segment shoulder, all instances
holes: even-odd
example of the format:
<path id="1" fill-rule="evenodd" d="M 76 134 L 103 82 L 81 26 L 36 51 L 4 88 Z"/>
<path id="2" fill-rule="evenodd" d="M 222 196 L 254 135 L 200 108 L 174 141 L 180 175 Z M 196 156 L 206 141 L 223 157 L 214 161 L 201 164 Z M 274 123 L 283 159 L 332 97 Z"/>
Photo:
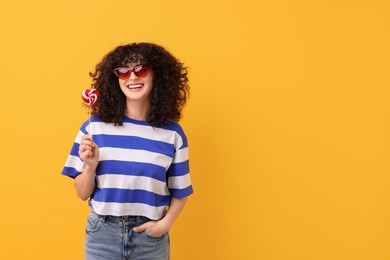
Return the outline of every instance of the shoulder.
<path id="1" fill-rule="evenodd" d="M 184 130 L 182 126 L 177 122 L 173 121 L 169 121 L 166 125 L 159 127 L 160 128 L 166 130 L 168 130 L 173 132 L 178 136 L 184 140 L 188 139 L 187 138 Z"/>
<path id="2" fill-rule="evenodd" d="M 179 148 L 185 147 L 189 146 L 188 145 L 187 137 L 182 127 L 179 123 L 174 121 L 170 121 L 169 123 L 163 126 L 159 127 L 160 128 L 162 129 L 171 131 L 174 135 L 175 142 L 176 146 L 181 147 Z"/>
<path id="3" fill-rule="evenodd" d="M 92 116 L 91 118 L 90 116 L 90 119 L 85 120 L 82 124 L 80 128 L 80 132 L 81 130 L 85 135 L 88 131 L 87 130 L 88 125 L 90 124 L 103 122 L 100 118 L 96 116 Z"/>
<path id="4" fill-rule="evenodd" d="M 178 122 L 173 121 L 169 121 L 167 124 L 159 127 L 160 128 L 167 130 L 174 131 L 180 134 L 185 135 L 184 132 L 183 128 L 181 126 Z"/>

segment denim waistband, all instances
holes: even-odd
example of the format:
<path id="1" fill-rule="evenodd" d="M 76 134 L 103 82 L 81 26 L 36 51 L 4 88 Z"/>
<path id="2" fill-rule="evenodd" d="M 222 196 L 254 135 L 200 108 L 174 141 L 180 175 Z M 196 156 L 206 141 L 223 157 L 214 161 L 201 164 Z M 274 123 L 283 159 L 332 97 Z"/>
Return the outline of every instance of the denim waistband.
<path id="1" fill-rule="evenodd" d="M 131 215 L 121 216 L 103 215 L 98 214 L 94 211 L 92 207 L 91 208 L 91 212 L 96 215 L 101 219 L 104 221 L 108 221 L 121 222 L 132 222 L 142 224 L 150 221 L 152 220 L 148 218 L 143 216 L 129 216 Z"/>

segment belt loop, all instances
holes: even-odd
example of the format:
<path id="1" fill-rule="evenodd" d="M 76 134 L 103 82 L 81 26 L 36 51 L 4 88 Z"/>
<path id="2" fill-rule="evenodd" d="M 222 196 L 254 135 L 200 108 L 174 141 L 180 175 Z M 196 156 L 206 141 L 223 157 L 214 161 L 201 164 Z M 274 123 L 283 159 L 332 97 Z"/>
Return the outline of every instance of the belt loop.
<path id="1" fill-rule="evenodd" d="M 103 223 L 107 222 L 106 221 L 106 216 L 104 215 L 99 215 L 100 218 Z"/>

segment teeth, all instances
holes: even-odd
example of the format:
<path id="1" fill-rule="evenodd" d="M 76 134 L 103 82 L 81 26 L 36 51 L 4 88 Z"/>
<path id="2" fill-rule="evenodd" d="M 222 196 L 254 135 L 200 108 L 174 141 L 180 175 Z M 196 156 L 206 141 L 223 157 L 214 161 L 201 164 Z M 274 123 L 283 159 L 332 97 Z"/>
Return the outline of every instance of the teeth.
<path id="1" fill-rule="evenodd" d="M 129 85 L 128 88 L 131 89 L 141 88 L 143 85 L 142 84 L 138 84 L 136 85 Z"/>

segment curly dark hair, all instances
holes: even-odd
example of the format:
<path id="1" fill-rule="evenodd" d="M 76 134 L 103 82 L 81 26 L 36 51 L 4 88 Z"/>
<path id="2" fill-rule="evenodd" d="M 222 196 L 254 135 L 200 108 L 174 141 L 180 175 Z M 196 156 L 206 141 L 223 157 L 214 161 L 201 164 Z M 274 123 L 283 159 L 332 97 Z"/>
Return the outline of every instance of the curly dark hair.
<path id="1" fill-rule="evenodd" d="M 105 56 L 100 63 L 96 65 L 95 72 L 89 73 L 93 80 L 92 85 L 99 93 L 99 97 L 96 102 L 92 107 L 91 114 L 99 117 L 102 121 L 119 125 L 123 124 L 122 119 L 126 112 L 126 98 L 119 85 L 117 76 L 113 73 L 113 69 L 118 67 L 125 66 L 129 63 L 139 61 L 143 64 L 151 64 L 154 75 L 153 80 L 153 87 L 150 95 L 151 103 L 150 111 L 147 120 L 151 126 L 161 126 L 166 124 L 171 120 L 178 122 L 182 115 L 181 111 L 185 104 L 189 91 L 187 67 L 161 46 L 153 43 L 132 43 L 123 46 L 119 46 Z"/>

